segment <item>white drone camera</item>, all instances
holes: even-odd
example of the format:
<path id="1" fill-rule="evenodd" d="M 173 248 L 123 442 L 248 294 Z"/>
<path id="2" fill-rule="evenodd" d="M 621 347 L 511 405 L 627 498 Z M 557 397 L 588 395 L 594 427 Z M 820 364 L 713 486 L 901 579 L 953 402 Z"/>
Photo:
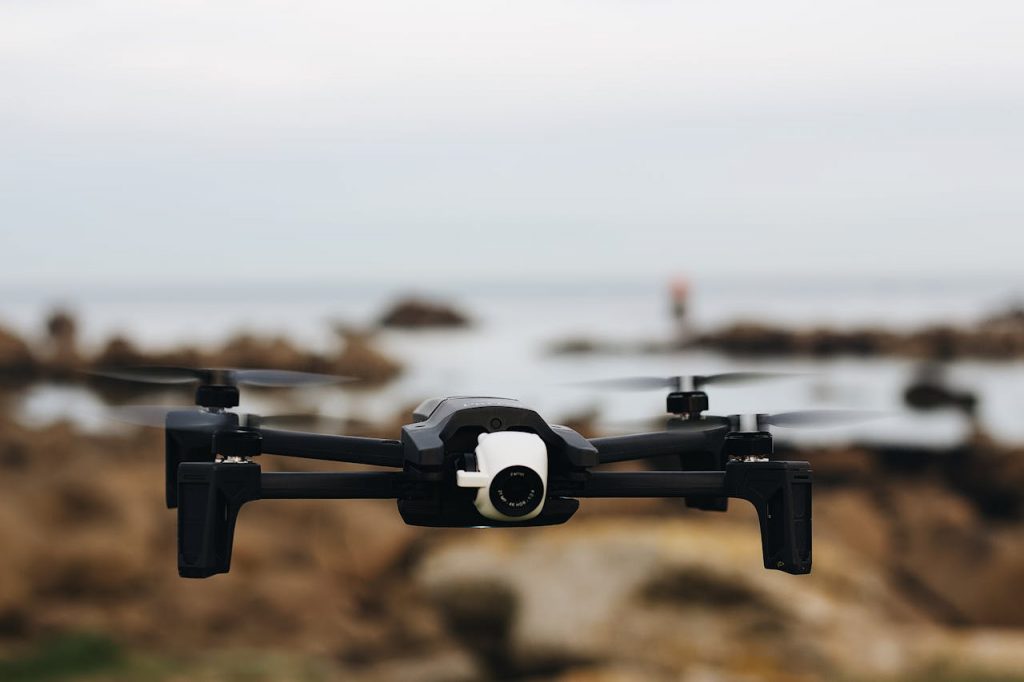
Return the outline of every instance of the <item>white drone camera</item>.
<path id="1" fill-rule="evenodd" d="M 544 505 L 548 472 L 548 452 L 543 440 L 535 434 L 511 431 L 480 434 L 475 452 L 466 456 L 466 469 L 457 470 L 457 486 L 467 488 L 478 488 L 474 504 L 481 515 L 491 520 L 508 522 L 525 521 L 536 517 L 542 510 Z"/>

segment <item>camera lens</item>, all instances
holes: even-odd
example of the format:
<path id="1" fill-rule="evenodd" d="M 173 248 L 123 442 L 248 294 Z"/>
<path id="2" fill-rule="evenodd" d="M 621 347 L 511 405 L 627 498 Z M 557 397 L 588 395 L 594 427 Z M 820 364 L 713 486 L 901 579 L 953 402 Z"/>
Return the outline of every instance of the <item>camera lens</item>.
<path id="1" fill-rule="evenodd" d="M 515 517 L 526 515 L 533 511 L 543 502 L 544 492 L 544 484 L 539 474 L 529 467 L 517 465 L 505 468 L 498 473 L 491 482 L 489 493 L 490 499 L 495 509 L 506 516 Z"/>

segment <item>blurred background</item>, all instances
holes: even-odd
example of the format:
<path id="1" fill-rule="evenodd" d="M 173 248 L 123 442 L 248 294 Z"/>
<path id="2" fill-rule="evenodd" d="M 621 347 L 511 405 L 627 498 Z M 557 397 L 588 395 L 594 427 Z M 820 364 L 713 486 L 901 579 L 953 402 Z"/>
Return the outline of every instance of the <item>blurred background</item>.
<path id="1" fill-rule="evenodd" d="M 0 7 L 0 680 L 684 680 L 1024 680 L 1024 275 L 1024 6 L 1015 2 L 491 2 L 82 2 L 9 0 Z M 163 434 L 114 422 L 110 408 L 129 403 L 189 405 L 191 391 L 90 380 L 90 368 L 141 364 L 272 367 L 359 376 L 359 383 L 302 390 L 243 390 L 241 410 L 323 415 L 323 430 L 394 438 L 421 399 L 465 393 L 514 397 L 589 436 L 658 427 L 665 396 L 569 386 L 582 380 L 740 370 L 797 371 L 795 379 L 709 390 L 714 413 L 832 407 L 883 410 L 893 416 L 856 427 L 775 434 L 779 455 L 815 466 L 815 564 L 809 577 L 763 570 L 754 509 L 735 502 L 727 514 L 689 510 L 676 500 L 587 500 L 569 525 L 538 530 L 441 530 L 404 527 L 391 501 L 251 503 L 241 515 L 231 573 L 200 582 L 177 578 L 174 515 L 163 506 Z M 308 468 L 265 456 L 265 469 Z"/>

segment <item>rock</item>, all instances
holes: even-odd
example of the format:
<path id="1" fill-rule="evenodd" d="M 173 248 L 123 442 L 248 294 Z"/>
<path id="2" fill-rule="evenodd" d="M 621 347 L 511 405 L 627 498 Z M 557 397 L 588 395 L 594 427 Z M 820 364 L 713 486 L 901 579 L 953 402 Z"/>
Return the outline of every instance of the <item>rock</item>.
<path id="1" fill-rule="evenodd" d="M 341 375 L 354 377 L 366 384 L 382 384 L 395 378 L 402 372 L 402 365 L 376 348 L 372 343 L 370 334 L 352 329 L 339 330 L 344 339 L 344 346 L 341 353 L 328 361 L 328 371 Z"/>
<path id="2" fill-rule="evenodd" d="M 37 361 L 27 343 L 12 332 L 0 327 L 0 379 L 9 380 L 22 380 L 33 377 L 39 368 Z"/>
<path id="3" fill-rule="evenodd" d="M 984 523 L 969 501 L 935 485 L 925 489 L 894 485 L 887 489 L 886 498 L 891 506 L 890 513 L 894 522 L 892 564 L 898 579 L 903 581 L 905 590 L 933 608 L 935 617 L 955 625 L 1021 626 L 1023 622 L 1018 600 L 1007 593 L 1007 585 L 1024 585 L 1024 544 L 1019 537 L 1019 530 L 1003 528 Z"/>
<path id="4" fill-rule="evenodd" d="M 899 597 L 888 593 L 872 570 L 843 578 L 848 596 L 834 594 L 827 583 L 835 568 L 826 560 L 817 580 L 789 580 L 761 569 L 755 521 L 753 528 L 745 528 L 728 522 L 710 523 L 685 521 L 575 522 L 575 527 L 541 529 L 501 535 L 494 534 L 439 548 L 425 558 L 416 578 L 463 631 L 505 633 L 500 657 L 493 654 L 494 641 L 478 653 L 485 664 L 497 660 L 525 675 L 538 670 L 570 669 L 586 663 L 637 662 L 682 674 L 696 662 L 729 669 L 736 652 L 733 642 L 744 641 L 745 657 L 764 657 L 759 670 L 768 680 L 792 670 L 821 668 L 822 657 L 838 668 L 844 664 L 835 655 L 811 643 L 797 645 L 787 632 L 842 630 L 842 636 L 864 631 L 865 622 L 873 617 L 868 604 Z M 487 626 L 508 618 L 512 621 L 501 628 Z"/>
<path id="5" fill-rule="evenodd" d="M 975 358 L 989 360 L 1010 360 L 1024 357 L 1024 309 L 1015 308 L 984 320 L 980 324 L 960 327 L 949 325 L 933 325 L 905 332 L 874 327 L 846 328 L 817 327 L 809 329 L 789 328 L 751 321 L 739 321 L 721 328 L 704 332 L 684 341 L 658 340 L 641 340 L 628 343 L 580 337 L 572 337 L 550 343 L 548 349 L 551 354 L 665 354 L 691 348 L 707 349 L 738 356 L 759 357 L 808 356 L 812 357 L 857 356 L 899 356 L 935 361 L 943 361 L 958 358 Z"/>
<path id="6" fill-rule="evenodd" d="M 93 367 L 109 367 L 143 365 L 156 365 L 210 367 L 262 367 L 298 371 L 327 373 L 354 377 L 370 384 L 380 384 L 395 378 L 401 371 L 402 365 L 375 348 L 370 334 L 347 329 L 340 332 L 344 340 L 339 352 L 325 354 L 317 353 L 301 348 L 282 336 L 267 337 L 244 333 L 234 336 L 218 349 L 205 353 L 186 347 L 167 352 L 151 353 L 140 350 L 124 337 L 113 337 L 92 362 Z M 94 379 L 93 383 L 102 388 L 104 394 L 121 395 L 153 388 L 145 385 Z"/>
<path id="7" fill-rule="evenodd" d="M 935 627 L 921 618 L 887 578 L 887 564 L 830 542 L 828 531 L 816 538 L 816 566 L 810 577 L 792 577 L 761 569 L 754 515 L 748 510 L 741 526 L 727 517 L 689 517 L 672 520 L 574 520 L 572 526 L 475 536 L 434 548 L 416 570 L 416 582 L 434 598 L 456 635 L 490 673 L 526 676 L 544 671 L 555 679 L 619 679 L 598 673 L 619 666 L 648 670 L 650 679 L 706 679 L 700 671 L 714 671 L 708 679 L 809 680 L 855 676 L 907 676 L 944 663 L 950 646 L 966 652 L 960 662 L 966 670 L 993 663 L 983 652 L 973 656 L 960 633 Z M 1004 672 L 1017 662 L 1011 655 L 998 662 Z M 1024 635 L 1017 634 L 1014 641 L 1024 645 Z"/>
<path id="8" fill-rule="evenodd" d="M 469 325 L 469 318 L 449 305 L 411 297 L 397 301 L 379 320 L 379 326 L 386 327 L 413 329 L 417 329 L 437 327 L 463 327 Z"/>
<path id="9" fill-rule="evenodd" d="M 301 350 L 283 336 L 264 337 L 243 333 L 229 339 L 216 355 L 204 359 L 204 366 L 221 367 L 261 367 L 299 371 L 312 371 L 316 361 L 314 354 Z"/>
<path id="10" fill-rule="evenodd" d="M 482 679 L 478 667 L 464 652 L 456 651 L 440 652 L 426 656 L 407 658 L 396 657 L 387 662 L 345 677 L 354 682 L 391 682 L 395 680 L 414 680 L 418 682 L 475 682 Z"/>
<path id="11" fill-rule="evenodd" d="M 94 364 L 99 367 L 119 367 L 145 364 L 145 355 L 125 336 L 114 336 L 107 343 L 101 351 L 94 359 Z"/>
<path id="12" fill-rule="evenodd" d="M 796 336 L 784 330 L 753 323 L 738 323 L 713 333 L 699 335 L 692 344 L 698 347 L 708 347 L 727 353 L 741 355 L 791 355 L 797 350 Z"/>
<path id="13" fill-rule="evenodd" d="M 982 320 L 980 324 L 981 328 L 994 331 L 1000 330 L 1020 333 L 1024 331 L 1024 305 L 1019 304 L 1015 304 L 1001 311 L 997 312 Z"/>
<path id="14" fill-rule="evenodd" d="M 552 342 L 548 347 L 548 353 L 555 355 L 569 355 L 599 353 L 608 353 L 612 350 L 609 344 L 601 342 L 597 340 L 584 337 L 574 337 Z"/>

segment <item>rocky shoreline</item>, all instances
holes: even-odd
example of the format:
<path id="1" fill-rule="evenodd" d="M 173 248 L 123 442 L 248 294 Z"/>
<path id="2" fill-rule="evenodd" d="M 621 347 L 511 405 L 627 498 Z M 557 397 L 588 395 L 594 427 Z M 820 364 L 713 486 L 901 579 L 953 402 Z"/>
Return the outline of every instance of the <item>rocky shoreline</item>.
<path id="1" fill-rule="evenodd" d="M 340 328 L 337 349 L 315 354 L 280 338 L 239 335 L 216 348 L 150 353 L 119 337 L 91 354 L 80 350 L 73 317 L 54 314 L 35 343 L 0 331 L 0 547 L 8 548 L 0 569 L 0 677 L 50 639 L 85 637 L 126 666 L 146 651 L 159 652 L 167 672 L 146 679 L 251 679 L 217 658 L 225 650 L 283 673 L 275 679 L 356 680 L 416 679 L 431 682 L 489 679 L 572 680 L 767 680 L 1024 680 L 1024 475 L 1024 449 L 999 445 L 976 432 L 967 443 L 944 449 L 871 445 L 776 451 L 777 458 L 809 459 L 815 471 L 815 566 L 813 574 L 796 578 L 762 570 L 756 517 L 749 505 L 735 502 L 727 515 L 688 510 L 677 500 L 587 500 L 571 523 L 553 528 L 490 531 L 408 528 L 390 502 L 299 500 L 247 505 L 238 527 L 232 573 L 205 581 L 182 581 L 175 572 L 175 519 L 161 501 L 163 435 L 155 428 L 90 434 L 67 422 L 32 428 L 9 417 L 20 392 L 3 387 L 35 381 L 85 381 L 102 393 L 136 389 L 88 378 L 86 369 L 137 364 L 264 366 L 362 376 L 368 385 L 392 379 L 402 367 L 375 349 L 372 333 Z M 971 345 L 968 332 L 905 334 L 900 342 L 823 342 L 821 332 L 791 331 L 769 343 L 764 331 L 731 331 L 714 342 L 740 353 L 911 353 L 929 356 L 998 347 L 1000 360 L 1011 346 Z M 405 409 L 384 422 L 348 421 L 350 435 L 390 437 L 411 417 Z M 262 463 L 268 470 L 323 470 L 323 464 L 267 456 Z M 983 325 L 986 334 L 1023 334 L 1024 314 Z M 574 428 L 597 436 L 597 414 L 583 413 L 568 421 Z M 140 679 L 130 671 L 109 679 Z"/>
<path id="2" fill-rule="evenodd" d="M 283 336 L 263 336 L 241 332 L 217 347 L 204 349 L 194 346 L 183 346 L 167 351 L 144 350 L 123 336 L 114 336 L 95 352 L 82 351 L 77 339 L 75 319 L 69 313 L 58 311 L 49 316 L 44 336 L 30 341 L 0 327 L 0 386 L 40 381 L 82 382 L 116 391 L 114 382 L 88 374 L 93 370 L 146 365 L 204 367 L 262 367 L 348 376 L 360 380 L 352 386 L 376 386 L 392 380 L 403 371 L 402 363 L 379 350 L 375 345 L 373 332 L 340 326 L 336 329 L 338 340 L 335 350 L 321 353 L 302 348 Z"/>
<path id="3" fill-rule="evenodd" d="M 403 364 L 379 350 L 375 342 L 376 331 L 387 328 L 413 330 L 436 328 L 461 328 L 469 325 L 469 318 L 452 306 L 421 298 L 401 298 L 389 307 L 370 328 L 362 328 L 341 324 L 335 326 L 338 341 L 335 349 L 325 353 L 313 352 L 300 347 L 286 337 L 238 333 L 216 348 L 208 349 L 187 345 L 170 350 L 158 352 L 141 348 L 124 336 L 113 336 L 97 350 L 90 352 L 82 350 L 77 333 L 78 325 L 74 315 L 64 310 L 55 310 L 46 319 L 43 332 L 36 338 L 25 338 L 0 326 L 0 386 L 39 381 L 109 383 L 87 374 L 91 370 L 144 365 L 207 367 L 261 367 L 341 375 L 358 379 L 363 386 L 378 386 L 394 379 L 403 371 Z"/>
<path id="4" fill-rule="evenodd" d="M 566 526 L 510 532 L 411 528 L 402 524 L 391 502 L 302 500 L 248 505 L 239 522 L 232 573 L 203 582 L 178 579 L 174 559 L 174 517 L 160 500 L 162 434 L 142 429 L 121 437 L 79 433 L 66 423 L 32 430 L 0 417 L 0 543 L 9 550 L 0 567 L 0 651 L 10 651 L 58 633 L 97 632 L 131 651 L 182 652 L 190 666 L 215 665 L 198 652 L 251 648 L 257 658 L 278 651 L 319 666 L 318 680 L 385 679 L 699 680 L 701 670 L 716 670 L 717 679 L 805 680 L 826 679 L 956 679 L 950 669 L 975 680 L 988 673 L 1012 680 L 1024 665 L 1024 620 L 1018 607 L 1024 578 L 1024 521 L 1021 517 L 1020 452 L 981 442 L 939 452 L 847 448 L 779 454 L 811 459 L 817 476 L 815 572 L 797 579 L 761 570 L 756 517 L 748 505 L 736 504 L 728 514 L 697 513 L 672 500 L 590 500 Z M 1012 507 L 991 510 L 980 503 L 1000 480 L 1015 496 Z M 320 464 L 267 457 L 264 467 L 302 471 Z M 976 471 L 975 491 L 951 480 Z"/>
<path id="5" fill-rule="evenodd" d="M 900 331 L 871 327 L 845 329 L 822 327 L 807 329 L 795 329 L 755 322 L 739 322 L 711 331 L 698 333 L 683 339 L 628 342 L 611 342 L 582 337 L 561 340 L 549 345 L 549 352 L 556 355 L 576 355 L 597 353 L 616 354 L 661 354 L 693 349 L 710 350 L 733 356 L 748 357 L 788 357 L 793 356 L 819 358 L 843 356 L 875 357 L 888 356 L 935 360 L 975 359 L 994 361 L 1004 361 L 1024 358 L 1024 308 L 1013 308 L 982 320 L 976 325 L 968 327 L 937 325 L 909 331 Z"/>

